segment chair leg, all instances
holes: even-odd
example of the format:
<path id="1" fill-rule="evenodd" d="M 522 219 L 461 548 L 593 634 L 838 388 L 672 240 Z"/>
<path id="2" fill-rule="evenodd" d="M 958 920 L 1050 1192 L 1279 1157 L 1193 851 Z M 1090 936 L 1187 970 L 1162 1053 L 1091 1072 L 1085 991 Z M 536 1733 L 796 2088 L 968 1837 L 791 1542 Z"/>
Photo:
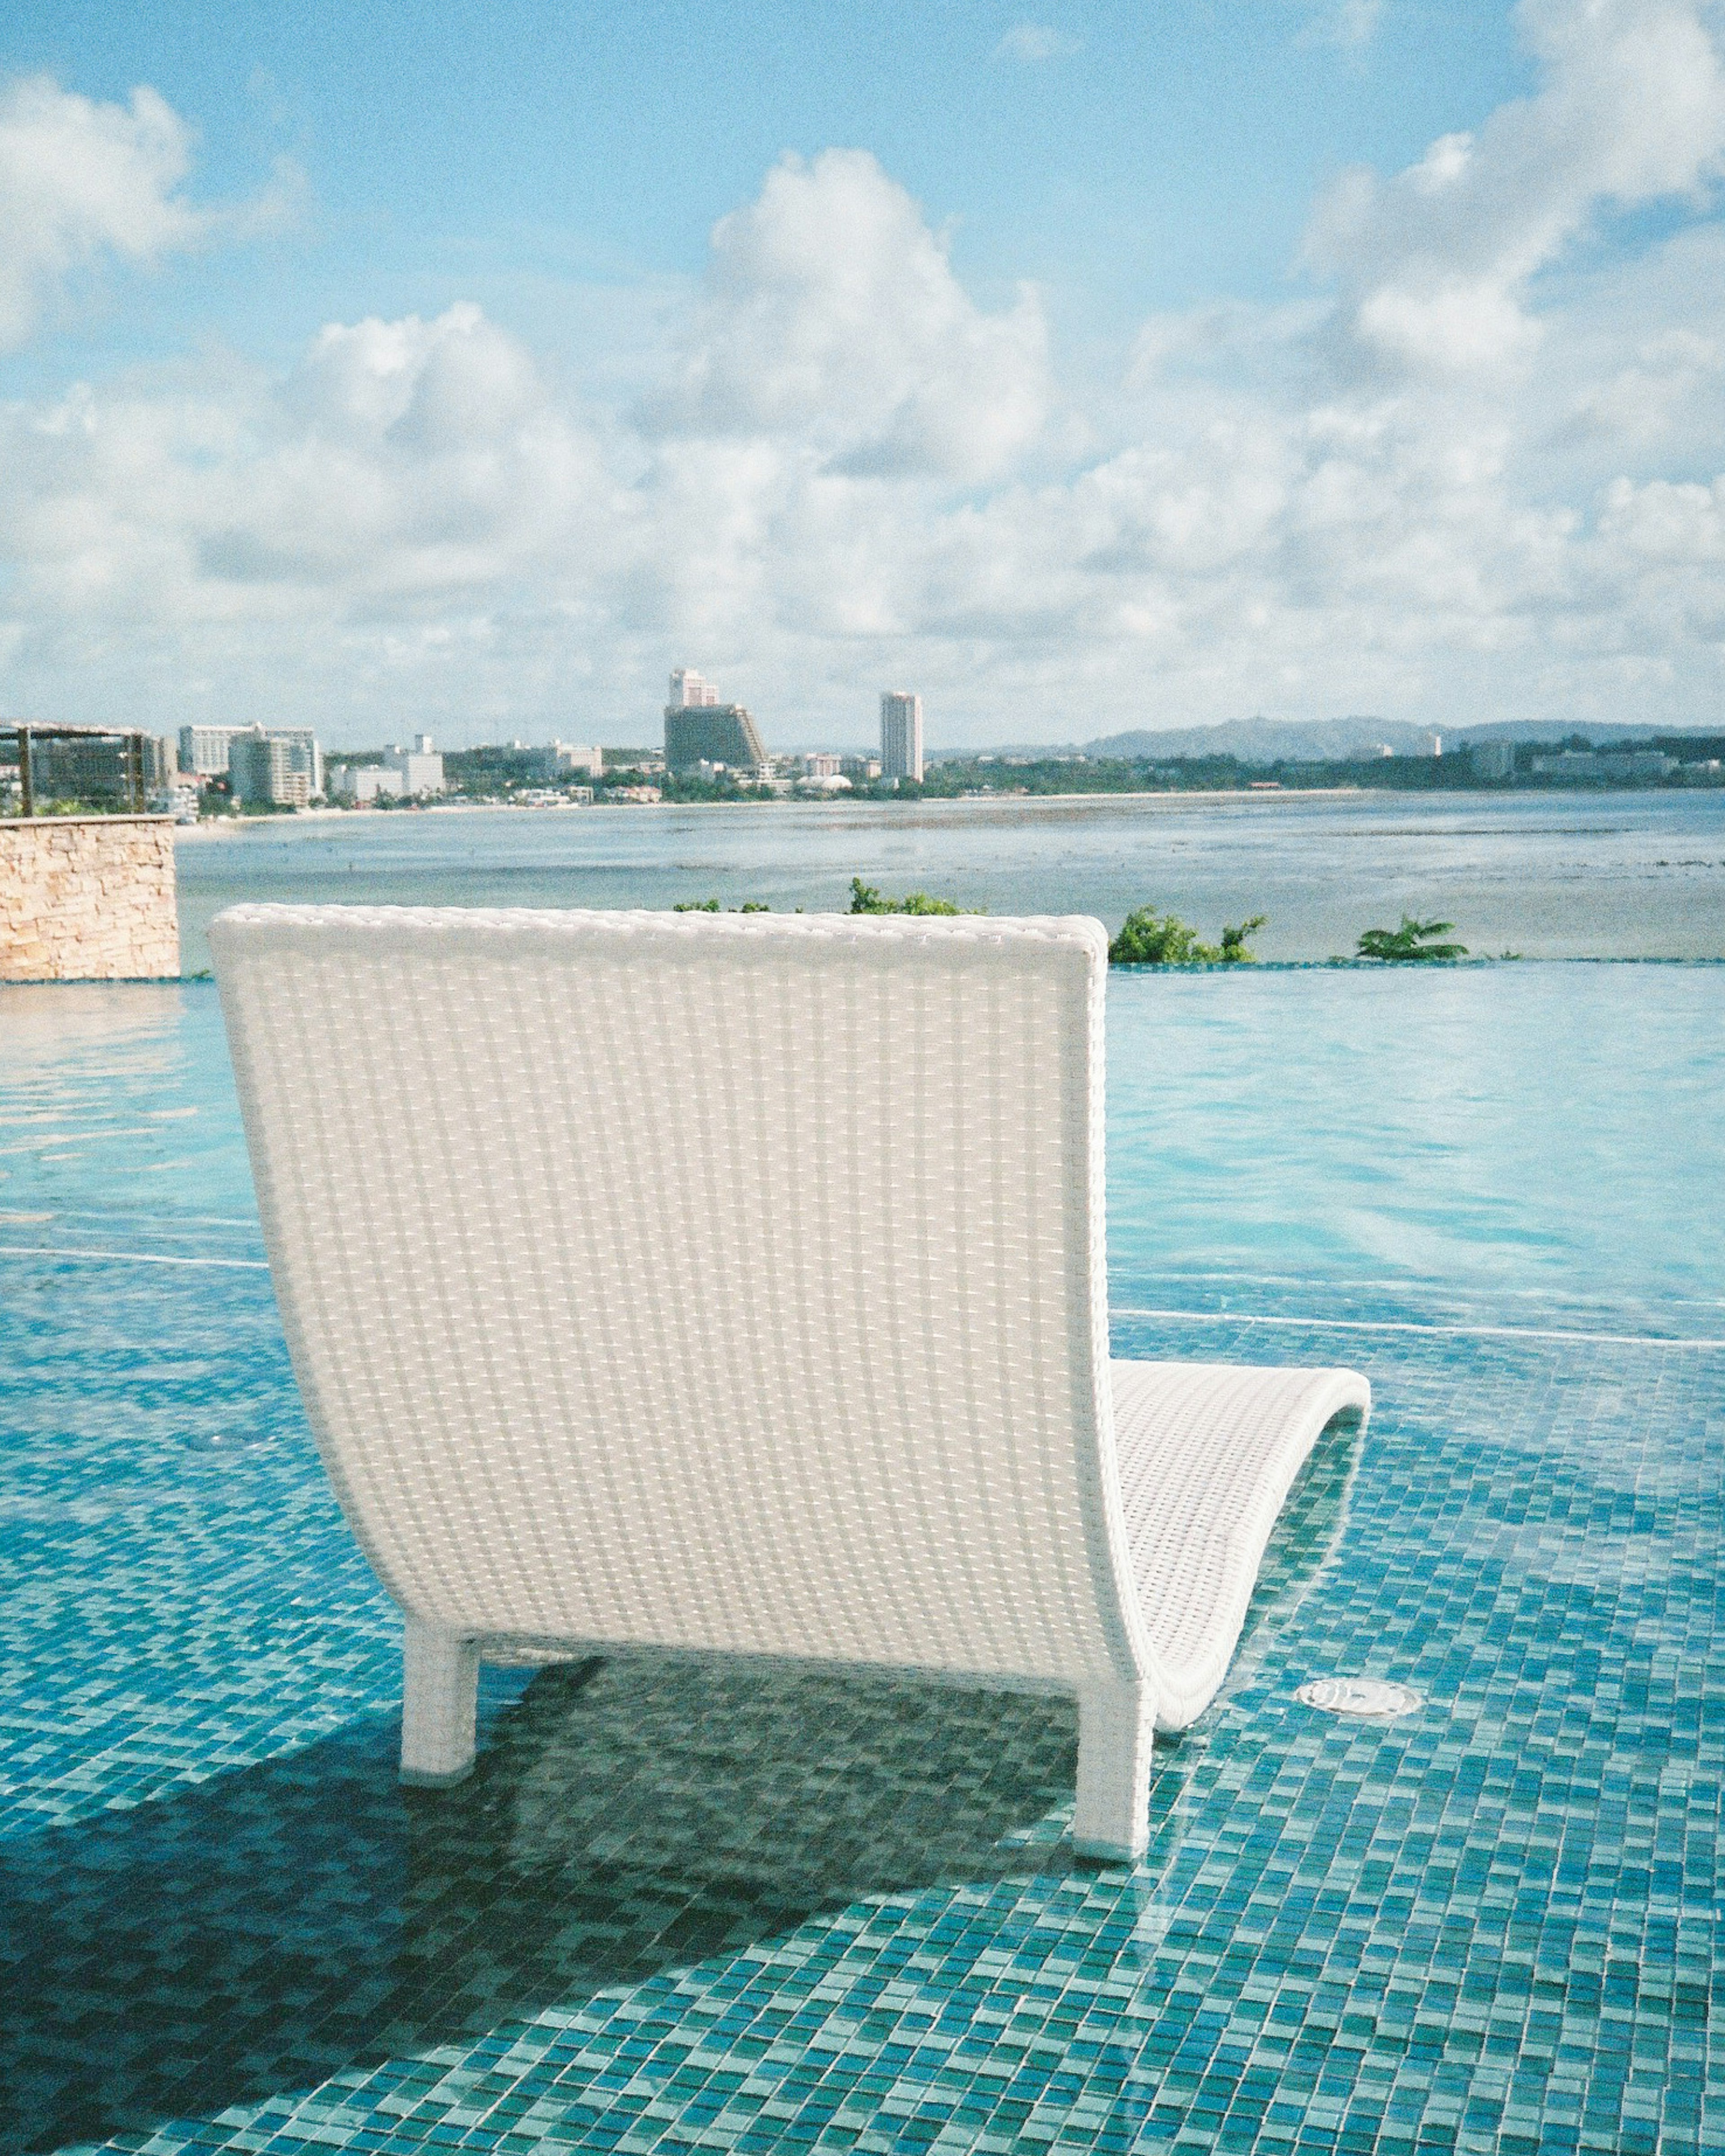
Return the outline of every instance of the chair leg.
<path id="1" fill-rule="evenodd" d="M 425 1625 L 410 1615 L 407 1618 L 403 1658 L 403 1701 L 399 1779 L 406 1785 L 446 1788 L 464 1780 L 471 1771 L 475 1756 L 477 1685 L 480 1656 L 477 1643 Z"/>
<path id="2" fill-rule="evenodd" d="M 1142 1854 L 1147 1844 L 1147 1804 L 1155 1701 L 1149 1685 L 1121 1681 L 1090 1686 L 1079 1692 L 1079 1748 L 1076 1799 L 1072 1830 L 1073 1848 L 1079 1855 L 1111 1861 L 1131 1861 Z"/>

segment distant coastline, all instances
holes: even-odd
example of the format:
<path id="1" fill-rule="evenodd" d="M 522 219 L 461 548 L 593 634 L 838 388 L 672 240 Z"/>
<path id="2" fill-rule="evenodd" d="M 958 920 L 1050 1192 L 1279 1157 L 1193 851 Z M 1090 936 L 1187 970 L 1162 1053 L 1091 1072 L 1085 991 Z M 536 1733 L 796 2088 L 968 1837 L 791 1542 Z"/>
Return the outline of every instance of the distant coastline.
<path id="1" fill-rule="evenodd" d="M 212 817 L 175 828 L 175 843 L 219 840 L 324 823 L 357 831 L 424 818 L 493 814 L 514 819 L 541 817 L 560 822 L 604 817 L 612 811 L 644 815 L 792 808 L 806 809 L 822 818 L 861 811 L 892 815 L 910 810 L 1014 808 L 1081 805 L 1102 811 L 1119 805 L 1154 801 L 1182 808 L 1215 803 L 1268 804 L 1384 797 L 1380 792 L 1353 785 L 1327 788 L 1147 788 L 1138 790 L 1029 793 L 1002 789 L 985 793 L 928 794 L 901 801 L 870 795 L 806 796 L 769 803 L 750 797 L 688 801 L 516 803 L 495 801 L 439 801 L 384 811 L 313 807 L 268 817 Z M 1438 796 L 1446 805 L 1457 797 Z"/>
<path id="2" fill-rule="evenodd" d="M 1257 783 L 1234 786 L 1031 791 L 1005 787 L 950 793 L 927 792 L 901 798 L 869 793 L 765 799 L 752 795 L 690 800 L 513 803 L 506 800 L 438 800 L 382 810 L 313 806 L 275 815 L 208 817 L 176 828 L 175 843 L 228 839 L 312 824 L 334 825 L 356 832 L 426 819 L 490 814 L 519 819 L 608 821 L 612 815 L 802 809 L 829 821 L 865 812 L 891 818 L 916 811 L 1086 807 L 1103 814 L 1114 808 L 1151 803 L 1181 810 L 1224 804 L 1271 807 L 1353 800 L 1426 806 L 1445 814 L 1460 804 L 1614 801 L 1676 797 L 1725 803 L 1725 788 L 1573 783 L 1523 789 L 1369 787 L 1354 783 L 1313 785 Z"/>

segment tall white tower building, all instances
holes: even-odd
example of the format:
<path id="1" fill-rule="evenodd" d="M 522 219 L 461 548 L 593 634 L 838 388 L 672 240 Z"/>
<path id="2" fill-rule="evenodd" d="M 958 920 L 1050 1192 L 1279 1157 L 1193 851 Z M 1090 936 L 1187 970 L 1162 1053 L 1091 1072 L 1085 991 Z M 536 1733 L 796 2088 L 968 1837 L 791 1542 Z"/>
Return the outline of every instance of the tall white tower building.
<path id="1" fill-rule="evenodd" d="M 689 669 L 679 668 L 672 671 L 670 680 L 670 701 L 672 709 L 694 709 L 717 707 L 721 702 L 716 685 L 707 683 L 699 673 Z"/>
<path id="2" fill-rule="evenodd" d="M 887 779 L 902 778 L 922 782 L 924 765 L 922 715 L 920 695 L 910 692 L 883 692 L 880 698 L 882 777 Z"/>

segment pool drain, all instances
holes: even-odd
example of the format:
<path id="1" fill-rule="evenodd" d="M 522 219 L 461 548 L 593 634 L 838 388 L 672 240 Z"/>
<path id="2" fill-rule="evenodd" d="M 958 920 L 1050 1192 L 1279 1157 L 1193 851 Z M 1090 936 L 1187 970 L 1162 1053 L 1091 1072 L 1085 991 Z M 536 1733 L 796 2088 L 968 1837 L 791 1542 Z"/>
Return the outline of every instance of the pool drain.
<path id="1" fill-rule="evenodd" d="M 1329 1677 L 1311 1681 L 1299 1686 L 1295 1696 L 1302 1703 L 1327 1712 L 1356 1718 L 1389 1720 L 1413 1712 L 1424 1705 L 1422 1697 L 1404 1685 L 1368 1678 Z"/>

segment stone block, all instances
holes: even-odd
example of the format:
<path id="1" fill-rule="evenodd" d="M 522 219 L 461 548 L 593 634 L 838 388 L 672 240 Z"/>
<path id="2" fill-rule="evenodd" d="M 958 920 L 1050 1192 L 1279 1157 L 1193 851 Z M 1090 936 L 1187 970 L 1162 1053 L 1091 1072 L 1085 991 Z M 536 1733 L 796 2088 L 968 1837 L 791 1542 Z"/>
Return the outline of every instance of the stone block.
<path id="1" fill-rule="evenodd" d="M 0 819 L 0 981 L 177 978 L 180 966 L 172 819 L 163 817 L 95 817 Z"/>

